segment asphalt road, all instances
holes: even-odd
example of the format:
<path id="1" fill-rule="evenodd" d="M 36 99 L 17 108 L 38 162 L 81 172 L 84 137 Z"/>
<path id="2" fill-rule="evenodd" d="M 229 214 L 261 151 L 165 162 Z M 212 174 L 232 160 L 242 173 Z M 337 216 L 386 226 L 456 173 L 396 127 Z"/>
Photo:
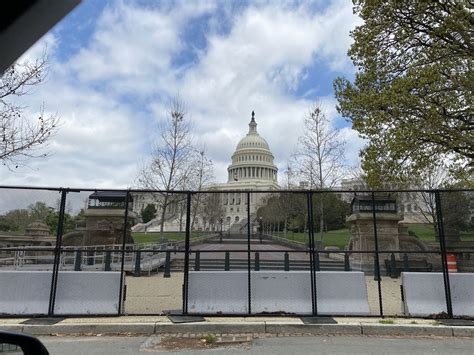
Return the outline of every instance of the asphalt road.
<path id="1" fill-rule="evenodd" d="M 474 354 L 474 340 L 467 338 L 405 338 L 399 337 L 395 338 L 377 337 L 351 336 L 278 337 L 258 339 L 254 340 L 250 343 L 232 346 L 228 346 L 210 350 L 206 349 L 202 350 L 165 351 L 160 346 L 160 338 L 156 336 L 148 337 L 111 337 L 107 336 L 77 337 L 56 337 L 40 337 L 52 355 L 61 354 L 73 355 L 78 354 L 87 354 L 116 355 L 141 353 L 146 354 L 152 353 L 167 354 L 203 354 L 207 353 L 218 354 L 299 354 L 412 354 Z"/>

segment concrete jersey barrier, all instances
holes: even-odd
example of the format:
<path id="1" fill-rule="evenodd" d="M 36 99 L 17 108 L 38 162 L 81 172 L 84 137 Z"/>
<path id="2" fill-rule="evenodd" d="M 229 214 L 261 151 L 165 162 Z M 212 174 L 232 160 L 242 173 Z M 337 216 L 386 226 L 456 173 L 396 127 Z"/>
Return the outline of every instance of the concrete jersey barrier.
<path id="1" fill-rule="evenodd" d="M 428 316 L 441 313 L 447 311 L 444 287 L 443 273 L 402 272 L 402 281 L 404 300 L 404 313 L 411 316 Z M 455 316 L 474 316 L 474 273 L 450 273 L 449 275 L 453 314 Z"/>
<path id="2" fill-rule="evenodd" d="M 70 314 L 79 315 L 95 314 L 112 315 L 118 313 L 120 280 L 121 272 L 87 272 L 61 271 L 58 275 L 57 289 L 55 303 L 55 314 L 60 315 Z M 9 315 L 43 315 L 48 313 L 52 273 L 47 271 L 0 271 L 0 314 Z"/>
<path id="3" fill-rule="evenodd" d="M 252 313 L 312 313 L 311 286 L 311 277 L 309 271 L 251 271 L 251 301 Z M 218 313 L 239 314 L 248 313 L 248 273 L 244 271 L 231 271 L 227 272 L 211 271 L 191 271 L 189 275 L 188 298 L 188 312 L 214 314 Z M 370 314 L 364 272 L 341 272 L 323 271 L 316 273 L 318 314 L 349 315 L 365 315 Z"/>

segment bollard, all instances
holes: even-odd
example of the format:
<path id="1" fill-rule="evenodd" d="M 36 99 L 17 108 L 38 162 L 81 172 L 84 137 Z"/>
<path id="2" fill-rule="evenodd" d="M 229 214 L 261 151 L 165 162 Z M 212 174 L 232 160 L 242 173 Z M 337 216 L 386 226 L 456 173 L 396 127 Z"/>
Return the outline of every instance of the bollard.
<path id="1" fill-rule="evenodd" d="M 390 257 L 390 278 L 397 278 L 396 262 L 394 253 L 392 253 Z"/>
<path id="2" fill-rule="evenodd" d="M 225 252 L 225 271 L 230 271 L 230 254 L 229 252 Z"/>
<path id="3" fill-rule="evenodd" d="M 403 268 L 404 272 L 409 272 L 409 262 L 408 255 L 406 254 L 404 254 L 403 259 Z"/>
<path id="4" fill-rule="evenodd" d="M 284 271 L 289 271 L 290 269 L 290 265 L 289 256 L 288 252 L 285 252 L 284 257 Z"/>
<path id="5" fill-rule="evenodd" d="M 255 252 L 255 260 L 254 267 L 255 271 L 260 271 L 260 266 L 259 253 L 257 252 Z"/>
<path id="6" fill-rule="evenodd" d="M 381 281 L 379 277 L 379 263 L 378 265 L 377 260 L 378 259 L 374 258 L 374 280 L 377 281 Z"/>
<path id="7" fill-rule="evenodd" d="M 111 253 L 113 253 L 109 250 L 107 250 L 105 256 L 105 262 L 104 271 L 111 271 Z"/>
<path id="8" fill-rule="evenodd" d="M 344 255 L 344 271 L 351 271 L 350 263 L 349 259 L 349 255 L 350 254 L 346 253 Z"/>
<path id="9" fill-rule="evenodd" d="M 88 251 L 87 265 L 94 265 L 94 251 L 90 251 L 89 253 Z"/>
<path id="10" fill-rule="evenodd" d="M 170 251 L 166 251 L 166 257 L 165 262 L 164 273 L 163 277 L 166 278 L 170 278 L 170 269 L 171 255 Z"/>
<path id="11" fill-rule="evenodd" d="M 140 251 L 136 251 L 135 254 L 135 262 L 134 277 L 140 277 L 141 271 L 141 253 Z"/>
<path id="12" fill-rule="evenodd" d="M 75 256 L 74 271 L 81 271 L 82 254 L 81 250 L 76 250 Z"/>
<path id="13" fill-rule="evenodd" d="M 200 271 L 200 251 L 196 251 L 195 254 L 195 263 L 194 270 L 196 271 Z"/>
<path id="14" fill-rule="evenodd" d="M 314 255 L 315 271 L 320 271 L 320 259 L 319 252 L 315 252 Z"/>

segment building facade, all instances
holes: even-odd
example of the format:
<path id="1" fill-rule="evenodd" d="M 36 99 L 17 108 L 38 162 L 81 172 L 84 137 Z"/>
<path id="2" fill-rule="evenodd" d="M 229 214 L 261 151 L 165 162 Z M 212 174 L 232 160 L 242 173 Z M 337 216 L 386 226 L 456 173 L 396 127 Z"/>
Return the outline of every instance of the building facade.
<path id="1" fill-rule="evenodd" d="M 211 190 L 223 191 L 223 194 L 219 194 L 224 218 L 224 228 L 227 229 L 236 224 L 245 225 L 247 218 L 247 198 L 246 193 L 241 191 L 261 190 L 268 191 L 279 190 L 278 179 L 278 169 L 274 163 L 274 156 L 266 140 L 257 132 L 257 125 L 253 111 L 249 126 L 249 130 L 246 136 L 239 141 L 231 158 L 231 163 L 228 168 L 228 179 L 226 183 L 216 184 L 210 187 Z M 255 216 L 258 209 L 263 203 L 268 196 L 269 193 L 250 193 L 250 213 L 252 217 Z"/>
<path id="2" fill-rule="evenodd" d="M 212 203 L 218 204 L 218 219 L 218 223 L 208 223 L 204 214 L 198 213 L 193 220 L 193 229 L 213 229 L 222 228 L 223 230 L 238 229 L 246 225 L 248 213 L 247 208 L 247 197 L 245 191 L 260 190 L 269 191 L 268 193 L 256 193 L 250 194 L 250 210 L 251 218 L 255 218 L 256 212 L 262 205 L 271 191 L 280 189 L 278 182 L 278 169 L 274 163 L 274 157 L 267 142 L 258 132 L 254 112 L 252 112 L 248 133 L 238 143 L 234 152 L 231 157 L 231 163 L 227 169 L 227 182 L 208 186 L 203 189 L 216 192 Z M 145 224 L 137 224 L 132 231 L 141 231 L 154 232 L 159 231 L 160 225 L 160 209 L 156 194 L 148 194 L 134 193 L 132 209 L 138 214 L 149 204 L 154 204 L 157 211 L 156 218 Z M 170 204 L 167 208 L 167 216 L 164 227 L 166 231 L 181 231 L 184 225 L 181 204 Z"/>

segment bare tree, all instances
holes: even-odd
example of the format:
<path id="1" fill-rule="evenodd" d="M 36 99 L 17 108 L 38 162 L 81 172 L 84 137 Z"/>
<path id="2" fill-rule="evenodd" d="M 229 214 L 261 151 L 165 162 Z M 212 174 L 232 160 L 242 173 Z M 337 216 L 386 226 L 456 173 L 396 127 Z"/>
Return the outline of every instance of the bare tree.
<path id="1" fill-rule="evenodd" d="M 216 231 L 218 225 L 220 225 L 222 232 L 223 217 L 225 210 L 222 204 L 220 197 L 218 193 L 206 193 L 201 196 L 200 212 L 199 214 L 203 221 L 203 226 L 205 230 L 208 225 L 210 230 Z"/>
<path id="2" fill-rule="evenodd" d="M 309 112 L 304 119 L 304 133 L 299 139 L 299 149 L 296 156 L 299 174 L 309 182 L 310 189 L 317 188 L 322 190 L 334 187 L 343 177 L 345 165 L 344 166 L 345 141 L 341 136 L 339 130 L 332 128 L 329 120 L 320 102 L 316 102 L 311 108 Z M 320 240 L 323 241 L 324 223 L 324 206 L 322 197 L 319 202 L 320 214 Z"/>
<path id="3" fill-rule="evenodd" d="M 0 76 L 0 160 L 3 165 L 9 168 L 16 168 L 30 158 L 43 157 L 47 155 L 45 151 L 39 152 L 36 150 L 41 146 L 45 146 L 49 138 L 55 133 L 58 122 L 58 118 L 54 116 L 45 117 L 44 112 L 44 104 L 40 109 L 37 117 L 33 118 L 26 115 L 24 111 L 27 108 L 19 103 L 19 98 L 28 94 L 33 87 L 43 82 L 45 77 L 47 60 L 44 52 L 43 56 L 34 61 L 25 61 L 14 64 Z"/>
<path id="4" fill-rule="evenodd" d="M 182 190 L 202 191 L 207 186 L 210 184 L 214 177 L 213 163 L 207 156 L 205 147 L 198 149 L 191 148 L 189 163 L 190 165 L 188 173 L 182 181 L 180 188 Z M 179 215 L 178 220 L 179 218 L 180 233 L 183 229 L 185 220 L 186 208 L 186 195 L 179 195 L 174 197 L 174 202 L 177 206 Z M 196 217 L 201 211 L 200 211 L 202 203 L 202 194 L 198 193 L 193 195 L 191 206 L 191 230 L 193 229 Z"/>
<path id="5" fill-rule="evenodd" d="M 157 203 L 160 209 L 161 218 L 160 223 L 160 241 L 164 242 L 164 225 L 167 214 L 167 209 L 171 202 L 176 203 L 171 191 L 182 188 L 188 179 L 191 171 L 191 154 L 192 150 L 191 129 L 191 123 L 187 118 L 184 104 L 180 98 L 176 97 L 172 102 L 165 121 L 160 125 L 160 138 L 155 142 L 150 164 L 143 168 L 138 178 L 138 183 L 145 188 L 160 190 L 159 197 Z"/>
<path id="6" fill-rule="evenodd" d="M 451 177 L 449 176 L 447 168 L 442 164 L 438 165 L 434 164 L 428 167 L 427 169 L 423 170 L 416 180 L 414 180 L 415 187 L 429 190 L 433 190 L 449 186 L 452 181 Z M 432 225 L 433 226 L 436 239 L 438 239 L 438 222 L 435 195 L 433 192 L 422 192 L 412 194 L 414 205 L 420 216 L 420 222 L 426 224 Z"/>
<path id="7" fill-rule="evenodd" d="M 190 173 L 190 187 L 192 190 L 200 192 L 213 181 L 214 177 L 214 173 L 213 162 L 207 156 L 205 147 L 201 147 L 201 148 L 194 151 L 193 157 L 193 161 Z M 203 194 L 197 193 L 193 199 L 192 207 L 191 226 L 191 230 L 193 229 L 195 221 L 197 214 L 201 212 L 201 210 L 203 199 Z"/>

